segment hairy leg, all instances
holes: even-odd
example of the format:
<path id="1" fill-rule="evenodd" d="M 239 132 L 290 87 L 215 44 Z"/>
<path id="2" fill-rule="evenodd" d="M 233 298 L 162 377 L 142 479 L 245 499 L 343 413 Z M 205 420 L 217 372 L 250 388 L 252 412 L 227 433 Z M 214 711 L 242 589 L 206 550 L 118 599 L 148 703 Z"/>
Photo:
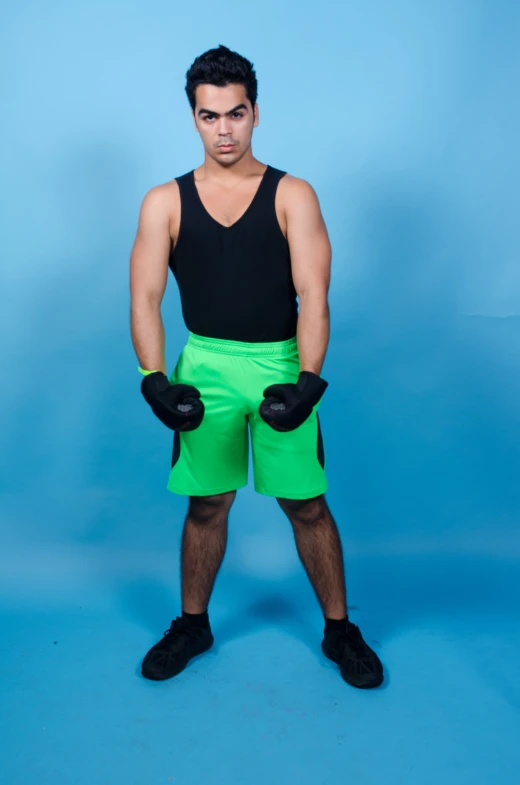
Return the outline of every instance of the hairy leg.
<path id="1" fill-rule="evenodd" d="M 216 577 L 224 556 L 227 541 L 228 523 L 228 514 L 236 495 L 236 490 L 212 496 L 191 496 L 183 531 L 181 547 L 181 567 L 182 609 L 187 613 L 197 614 L 204 613 L 207 609 Z"/>
<path id="2" fill-rule="evenodd" d="M 311 499 L 303 500 L 276 499 L 292 524 L 298 553 L 317 596 L 325 617 L 332 619 L 344 619 L 347 613 L 346 593 L 342 547 L 337 527 L 323 495 Z"/>

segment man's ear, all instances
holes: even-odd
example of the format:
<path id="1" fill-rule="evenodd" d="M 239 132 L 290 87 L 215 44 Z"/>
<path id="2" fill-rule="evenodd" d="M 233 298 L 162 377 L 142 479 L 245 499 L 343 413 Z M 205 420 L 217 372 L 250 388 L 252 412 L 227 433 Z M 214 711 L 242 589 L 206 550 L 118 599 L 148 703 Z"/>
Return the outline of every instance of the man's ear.
<path id="1" fill-rule="evenodd" d="M 254 110 L 254 123 L 253 127 L 257 127 L 259 124 L 259 110 L 258 103 L 255 103 Z"/>
<path id="2" fill-rule="evenodd" d="M 199 130 L 196 123 L 195 112 L 195 110 L 192 110 L 192 116 L 194 124 L 195 129 L 198 134 L 199 132 Z"/>

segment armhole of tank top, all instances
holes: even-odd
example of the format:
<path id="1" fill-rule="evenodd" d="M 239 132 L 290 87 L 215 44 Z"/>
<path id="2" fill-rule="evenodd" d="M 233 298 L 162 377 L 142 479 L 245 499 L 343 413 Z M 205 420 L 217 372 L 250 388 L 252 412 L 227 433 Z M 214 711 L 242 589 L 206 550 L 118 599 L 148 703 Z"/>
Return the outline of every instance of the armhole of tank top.
<path id="1" fill-rule="evenodd" d="M 174 260 L 175 254 L 179 247 L 182 238 L 183 220 L 182 193 L 180 181 L 178 180 L 182 179 L 178 177 L 174 179 L 176 180 L 179 191 L 179 209 L 180 213 L 178 227 L 179 225 L 178 233 L 175 245 L 174 246 L 173 241 L 171 238 L 170 249 L 170 260 Z"/>
<path id="2" fill-rule="evenodd" d="M 280 183 L 282 179 L 286 176 L 287 172 L 283 172 L 283 174 L 279 177 L 274 190 L 273 210 L 275 219 L 279 232 L 281 238 L 285 244 L 288 249 L 289 245 L 288 240 L 284 234 L 282 228 L 278 219 L 278 216 L 276 212 L 276 197 L 278 192 L 278 188 Z"/>

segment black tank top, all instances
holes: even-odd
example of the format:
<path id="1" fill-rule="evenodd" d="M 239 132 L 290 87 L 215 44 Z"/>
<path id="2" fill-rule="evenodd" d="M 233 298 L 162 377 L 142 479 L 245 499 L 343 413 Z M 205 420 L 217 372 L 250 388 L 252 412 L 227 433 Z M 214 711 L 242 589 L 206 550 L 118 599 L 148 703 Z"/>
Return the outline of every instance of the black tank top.
<path id="1" fill-rule="evenodd" d="M 211 217 L 203 205 L 196 188 L 193 170 L 176 179 L 180 189 L 181 215 L 179 235 L 176 245 L 170 252 L 169 264 L 179 287 L 183 317 L 188 330 L 198 335 L 221 339 L 254 342 L 280 341 L 295 337 L 298 312 L 296 294 L 291 273 L 289 245 L 281 230 L 275 211 L 275 197 L 278 184 L 285 172 L 268 165 L 252 202 L 245 213 L 230 227 L 226 227 Z"/>

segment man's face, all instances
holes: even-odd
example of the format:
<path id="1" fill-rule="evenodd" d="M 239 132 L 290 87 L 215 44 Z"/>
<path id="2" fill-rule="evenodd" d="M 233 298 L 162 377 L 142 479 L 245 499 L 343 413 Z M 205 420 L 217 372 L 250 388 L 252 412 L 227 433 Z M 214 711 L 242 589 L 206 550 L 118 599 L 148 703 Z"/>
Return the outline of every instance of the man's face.
<path id="1" fill-rule="evenodd" d="M 193 114 L 196 128 L 202 139 L 206 153 L 213 159 L 224 166 L 230 166 L 242 158 L 250 148 L 253 128 L 257 126 L 259 118 L 257 104 L 253 111 L 243 84 L 232 84 L 222 87 L 206 84 L 196 87 L 196 105 Z"/>

